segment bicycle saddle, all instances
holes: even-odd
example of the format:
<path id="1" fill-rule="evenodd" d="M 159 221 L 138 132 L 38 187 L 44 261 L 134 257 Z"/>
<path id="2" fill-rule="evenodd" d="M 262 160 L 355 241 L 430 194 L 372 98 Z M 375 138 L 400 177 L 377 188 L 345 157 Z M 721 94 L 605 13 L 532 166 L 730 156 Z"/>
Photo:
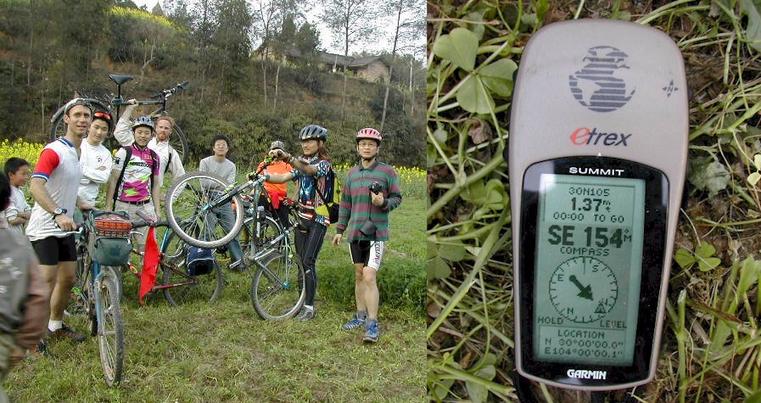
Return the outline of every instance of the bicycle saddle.
<path id="1" fill-rule="evenodd" d="M 110 79 L 113 81 L 118 85 L 124 84 L 126 82 L 134 78 L 130 75 L 116 74 L 109 74 Z"/>

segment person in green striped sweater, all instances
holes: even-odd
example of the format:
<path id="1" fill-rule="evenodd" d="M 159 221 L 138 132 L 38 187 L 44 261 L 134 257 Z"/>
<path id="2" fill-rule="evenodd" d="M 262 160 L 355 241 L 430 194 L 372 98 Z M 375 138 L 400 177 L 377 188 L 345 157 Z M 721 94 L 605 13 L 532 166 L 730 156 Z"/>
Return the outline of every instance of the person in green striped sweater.
<path id="1" fill-rule="evenodd" d="M 376 129 L 365 128 L 359 130 L 356 136 L 357 149 L 361 162 L 350 169 L 342 190 L 336 234 L 331 242 L 336 246 L 340 244 L 345 232 L 347 232 L 351 255 L 355 270 L 355 296 L 357 311 L 351 320 L 341 326 L 345 330 L 352 330 L 364 325 L 365 329 L 364 342 L 377 342 L 380 331 L 377 318 L 379 301 L 379 293 L 376 280 L 386 243 L 389 237 L 388 222 L 388 213 L 401 204 L 401 194 L 398 176 L 392 166 L 377 160 L 382 137 Z"/>

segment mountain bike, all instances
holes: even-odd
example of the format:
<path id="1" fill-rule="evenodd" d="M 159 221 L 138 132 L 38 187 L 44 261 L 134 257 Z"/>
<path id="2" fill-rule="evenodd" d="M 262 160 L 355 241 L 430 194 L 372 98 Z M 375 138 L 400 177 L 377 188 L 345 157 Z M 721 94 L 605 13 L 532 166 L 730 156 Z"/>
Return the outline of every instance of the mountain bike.
<path id="1" fill-rule="evenodd" d="M 172 231 L 167 221 L 161 221 L 151 222 L 144 217 L 139 216 L 145 221 L 134 226 L 135 229 L 144 226 L 157 228 L 166 227 L 159 243 L 159 268 L 161 272 L 157 272 L 157 281 L 151 289 L 148 295 L 161 292 L 170 305 L 175 306 L 197 299 L 201 299 L 212 302 L 219 298 L 224 286 L 223 274 L 216 263 L 210 272 L 197 275 L 189 272 L 186 259 L 189 245 L 185 242 Z M 139 280 L 143 269 L 130 262 L 127 267 Z M 145 253 L 133 248 L 132 252 L 133 256 L 139 256 L 141 263 Z M 144 236 L 140 231 L 133 231 L 132 236 Z M 138 243 L 133 241 L 133 245 Z"/>
<path id="2" fill-rule="evenodd" d="M 124 355 L 124 326 L 120 304 L 120 293 L 119 266 L 129 258 L 130 243 L 129 236 L 132 226 L 127 216 L 108 212 L 90 211 L 87 215 L 83 224 L 77 232 L 79 236 L 78 245 L 77 275 L 82 288 L 77 298 L 82 305 L 89 321 L 91 335 L 97 336 L 101 363 L 103 368 L 105 381 L 110 387 L 118 384 L 122 380 Z M 106 247 L 104 242 L 109 242 Z"/>
<path id="3" fill-rule="evenodd" d="M 126 102 L 121 93 L 121 86 L 134 78 L 131 75 L 109 74 L 110 79 L 117 85 L 117 95 L 112 95 L 105 100 L 94 97 L 81 97 L 88 101 L 97 110 L 107 111 L 114 116 L 114 127 L 119 118 L 121 106 L 126 105 Z M 188 84 L 188 80 L 169 88 L 158 91 L 148 99 L 138 101 L 138 105 L 159 105 L 156 109 L 149 114 L 154 121 L 160 116 L 166 114 L 167 108 L 167 102 L 169 98 L 185 89 Z M 175 124 L 169 139 L 169 143 L 177 152 L 181 158 L 183 164 L 186 163 L 189 151 L 187 138 L 179 125 Z M 65 135 L 66 129 L 64 121 L 64 105 L 59 108 L 50 119 L 51 125 L 50 139 L 52 141 L 59 137 Z M 113 138 L 111 135 L 107 141 L 113 142 Z M 111 144 L 115 149 L 119 144 Z"/>
<path id="4" fill-rule="evenodd" d="M 292 241 L 292 234 L 296 230 L 294 226 L 281 227 L 277 220 L 254 202 L 245 209 L 242 195 L 252 190 L 253 201 L 259 200 L 266 177 L 255 174 L 249 175 L 250 179 L 241 185 L 230 185 L 219 176 L 204 172 L 191 172 L 177 179 L 167 192 L 166 199 L 167 217 L 172 230 L 187 243 L 198 247 L 211 249 L 226 245 L 243 231 L 247 242 L 242 246 L 245 251 L 244 258 L 247 264 L 254 264 L 256 270 L 253 276 L 250 295 L 254 309 L 262 319 L 273 320 L 286 319 L 296 314 L 303 304 L 305 295 L 303 266 Z M 218 224 L 217 213 L 220 208 L 234 208 L 234 223 L 228 230 Z"/>

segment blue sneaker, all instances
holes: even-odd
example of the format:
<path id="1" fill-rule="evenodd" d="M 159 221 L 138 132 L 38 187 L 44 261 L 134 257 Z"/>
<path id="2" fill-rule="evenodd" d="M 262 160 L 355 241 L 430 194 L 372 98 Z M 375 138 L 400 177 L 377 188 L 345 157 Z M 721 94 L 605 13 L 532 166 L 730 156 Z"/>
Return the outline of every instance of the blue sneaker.
<path id="1" fill-rule="evenodd" d="M 352 330 L 360 327 L 365 325 L 365 316 L 361 317 L 356 313 L 355 313 L 352 318 L 352 319 L 342 325 L 342 329 L 345 330 Z"/>
<path id="2" fill-rule="evenodd" d="M 363 341 L 368 342 L 374 343 L 378 341 L 379 335 L 379 325 L 377 320 L 367 320 L 365 328 L 366 329 Z"/>

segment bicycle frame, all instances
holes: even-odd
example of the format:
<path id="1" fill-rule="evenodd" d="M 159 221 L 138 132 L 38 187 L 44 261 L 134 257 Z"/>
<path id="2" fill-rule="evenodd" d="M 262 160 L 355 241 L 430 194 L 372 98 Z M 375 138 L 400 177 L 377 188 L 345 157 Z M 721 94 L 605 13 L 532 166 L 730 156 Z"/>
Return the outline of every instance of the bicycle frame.
<path id="1" fill-rule="evenodd" d="M 143 226 L 158 227 L 166 227 L 166 229 L 163 233 L 161 241 L 159 244 L 159 260 L 158 264 L 165 270 L 171 270 L 186 277 L 188 280 L 183 282 L 168 284 L 155 284 L 149 292 L 155 292 L 170 288 L 194 284 L 194 280 L 193 277 L 181 271 L 177 270 L 171 265 L 167 264 L 164 260 L 166 254 L 169 247 L 170 241 L 171 230 L 165 221 L 161 221 L 152 224 L 148 223 L 137 225 L 133 228 L 138 228 Z M 130 261 L 128 265 L 131 272 L 138 278 L 141 276 L 142 269 L 138 270 L 138 268 Z M 133 247 L 131 253 L 142 258 L 145 252 L 141 252 L 134 248 Z M 136 236 L 142 236 L 143 234 L 138 231 L 132 231 L 129 237 Z"/>

